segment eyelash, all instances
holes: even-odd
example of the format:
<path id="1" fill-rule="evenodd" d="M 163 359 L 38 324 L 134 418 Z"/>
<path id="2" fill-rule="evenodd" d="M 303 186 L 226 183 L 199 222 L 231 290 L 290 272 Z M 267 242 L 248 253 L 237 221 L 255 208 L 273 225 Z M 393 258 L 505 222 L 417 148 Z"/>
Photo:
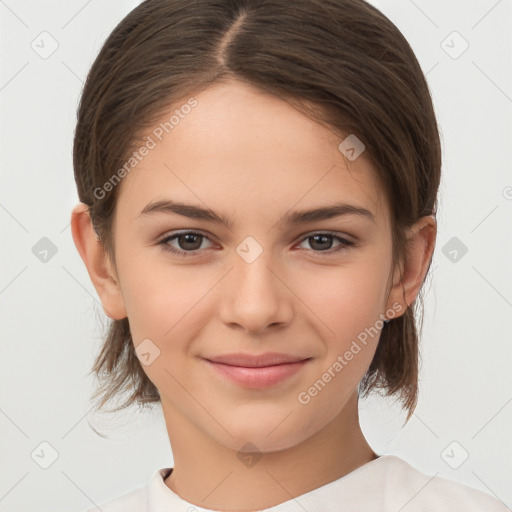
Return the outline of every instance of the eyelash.
<path id="1" fill-rule="evenodd" d="M 185 257 L 195 256 L 201 250 L 197 249 L 192 251 L 184 251 L 174 248 L 167 243 L 181 236 L 192 234 L 208 239 L 206 235 L 200 232 L 194 231 L 185 231 L 169 236 L 168 236 L 158 243 L 162 246 L 162 249 L 178 256 Z M 325 235 L 338 241 L 342 244 L 334 249 L 324 251 L 312 250 L 315 253 L 329 255 L 358 245 L 354 242 L 346 239 L 329 232 L 315 232 L 303 238 L 300 243 L 316 236 Z"/>

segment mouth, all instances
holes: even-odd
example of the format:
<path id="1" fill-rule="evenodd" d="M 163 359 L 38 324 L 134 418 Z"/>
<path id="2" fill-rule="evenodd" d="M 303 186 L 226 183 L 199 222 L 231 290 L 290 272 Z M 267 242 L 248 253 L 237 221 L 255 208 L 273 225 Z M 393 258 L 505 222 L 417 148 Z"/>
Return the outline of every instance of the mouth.
<path id="1" fill-rule="evenodd" d="M 205 358 L 203 359 L 210 368 L 217 374 L 243 387 L 255 389 L 272 387 L 300 372 L 311 358 L 302 358 L 283 354 L 269 353 L 264 355 L 232 354 L 216 357 L 211 359 Z"/>

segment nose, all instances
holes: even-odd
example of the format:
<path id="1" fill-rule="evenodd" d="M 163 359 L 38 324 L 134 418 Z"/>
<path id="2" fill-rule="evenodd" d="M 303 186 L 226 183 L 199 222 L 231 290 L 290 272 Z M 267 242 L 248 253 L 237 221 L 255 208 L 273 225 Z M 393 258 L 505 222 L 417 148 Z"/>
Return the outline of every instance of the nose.
<path id="1" fill-rule="evenodd" d="M 235 255 L 233 268 L 224 281 L 219 306 L 219 313 L 222 321 L 231 328 L 242 329 L 247 333 L 260 334 L 270 329 L 282 328 L 290 323 L 293 313 L 293 293 L 286 283 L 286 278 L 278 267 L 264 251 L 255 261 L 247 262 L 241 257 Z"/>

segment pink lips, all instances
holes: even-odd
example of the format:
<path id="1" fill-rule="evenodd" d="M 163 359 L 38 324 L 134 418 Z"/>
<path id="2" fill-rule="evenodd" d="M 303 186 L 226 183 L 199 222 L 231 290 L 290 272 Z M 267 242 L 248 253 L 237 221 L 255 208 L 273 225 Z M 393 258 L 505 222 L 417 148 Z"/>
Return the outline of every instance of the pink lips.
<path id="1" fill-rule="evenodd" d="M 229 354 L 205 359 L 207 364 L 222 375 L 237 383 L 242 386 L 250 388 L 264 388 L 272 386 L 299 372 L 309 359 L 285 354 L 273 353 L 268 353 L 259 355 L 239 354 Z"/>

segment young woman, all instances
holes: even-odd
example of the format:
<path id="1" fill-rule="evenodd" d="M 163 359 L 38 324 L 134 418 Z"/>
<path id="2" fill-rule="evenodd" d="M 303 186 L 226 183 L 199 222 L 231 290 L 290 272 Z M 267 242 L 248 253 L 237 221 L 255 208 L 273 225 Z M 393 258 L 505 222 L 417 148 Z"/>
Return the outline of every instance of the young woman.
<path id="1" fill-rule="evenodd" d="M 71 215 L 73 238 L 112 325 L 93 369 L 100 378 L 100 408 L 126 391 L 131 395 L 121 407 L 161 403 L 174 459 L 173 467 L 158 469 L 147 485 L 100 507 L 103 512 L 221 510 L 326 511 L 504 511 L 509 509 L 489 495 L 450 480 L 425 475 L 397 456 L 375 453 L 360 430 L 357 399 L 377 389 L 400 399 L 410 419 L 418 398 L 418 332 L 415 316 L 435 245 L 437 196 L 441 165 L 439 133 L 427 83 L 410 46 L 396 27 L 379 11 L 362 0 L 147 0 L 134 9 L 113 31 L 95 60 L 82 93 L 74 144 L 74 168 L 80 202 Z"/>

